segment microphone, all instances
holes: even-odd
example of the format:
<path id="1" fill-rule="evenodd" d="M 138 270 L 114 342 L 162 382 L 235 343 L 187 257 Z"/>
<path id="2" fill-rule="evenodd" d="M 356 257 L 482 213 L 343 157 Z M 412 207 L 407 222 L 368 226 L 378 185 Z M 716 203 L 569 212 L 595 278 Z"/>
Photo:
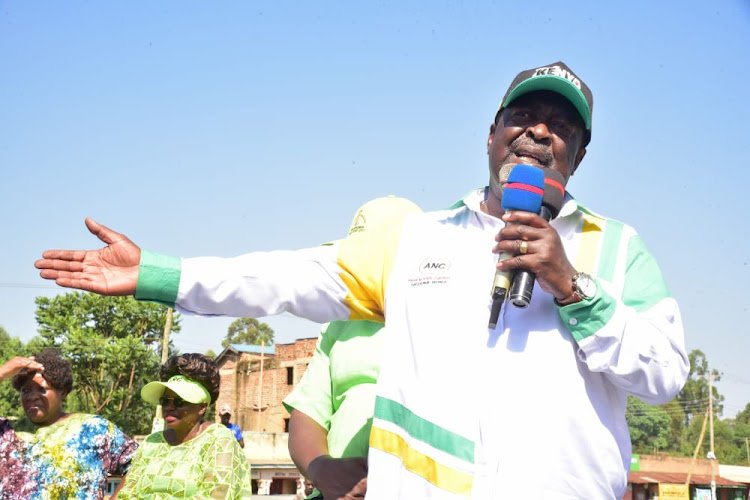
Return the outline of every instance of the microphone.
<path id="1" fill-rule="evenodd" d="M 562 206 L 565 192 L 563 185 L 564 179 L 560 173 L 551 169 L 544 169 L 544 194 L 539 215 L 547 221 L 554 219 L 558 214 Z M 530 303 L 534 285 L 535 278 L 534 274 L 527 270 L 523 269 L 518 269 L 514 275 L 509 298 L 510 302 L 515 306 L 521 308 L 526 308 Z"/>
<path id="2" fill-rule="evenodd" d="M 501 204 L 504 210 L 520 210 L 537 213 L 541 210 L 544 190 L 544 174 L 541 169 L 527 165 L 519 164 L 510 169 L 503 191 Z M 499 313 L 511 284 L 510 282 L 511 272 L 496 270 L 491 293 L 492 303 L 488 327 L 492 329 L 496 328 Z M 513 256 L 509 254 L 503 253 L 499 255 L 498 260 L 503 260 Z M 501 172 L 501 179 L 504 172 L 507 167 L 502 167 Z"/>

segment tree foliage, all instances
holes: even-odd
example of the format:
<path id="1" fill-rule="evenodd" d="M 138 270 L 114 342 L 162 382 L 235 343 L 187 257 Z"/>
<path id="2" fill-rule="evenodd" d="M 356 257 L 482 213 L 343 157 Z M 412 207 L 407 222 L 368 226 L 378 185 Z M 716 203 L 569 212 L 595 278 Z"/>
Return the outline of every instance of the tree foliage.
<path id="1" fill-rule="evenodd" d="M 13 388 L 9 381 L 0 384 L 0 416 L 11 417 L 19 417 L 23 415 L 23 411 L 20 404 L 20 400 L 18 392 Z M 0 326 L 0 366 L 13 357 L 19 355 L 23 355 L 23 346 L 21 341 L 16 337 L 11 337 L 4 328 Z"/>
<path id="2" fill-rule="evenodd" d="M 74 390 L 68 398 L 67 410 L 99 414 L 116 424 L 128 434 L 146 434 L 150 429 L 154 408 L 140 399 L 140 390 L 144 384 L 157 378 L 160 344 L 166 319 L 166 308 L 157 304 L 139 302 L 130 297 L 105 297 L 88 293 L 75 292 L 50 298 L 38 297 L 36 315 L 40 337 L 39 347 L 58 347 L 63 356 L 71 361 L 74 377 Z M 176 313 L 170 332 L 177 333 L 180 329 L 180 318 Z"/>
<path id="3" fill-rule="evenodd" d="M 711 369 L 703 351 L 693 350 L 689 355 L 691 366 L 689 378 L 683 389 L 677 397 L 665 405 L 657 406 L 650 406 L 633 397 L 629 397 L 626 417 L 630 430 L 634 453 L 650 454 L 658 451 L 677 456 L 692 457 L 699 442 L 698 457 L 706 457 L 710 447 L 710 426 L 706 426 L 701 441 L 704 419 L 708 425 L 709 391 L 709 374 L 718 382 L 720 374 L 717 370 Z M 714 452 L 720 464 L 750 465 L 745 439 L 750 437 L 750 403 L 733 419 L 719 419 L 724 398 L 719 392 L 717 386 L 712 386 L 714 414 L 713 422 Z"/>
<path id="4" fill-rule="evenodd" d="M 700 350 L 695 349 L 689 353 L 690 367 L 689 377 L 684 387 L 677 397 L 678 400 L 683 409 L 685 419 L 684 423 L 687 427 L 697 415 L 702 415 L 705 410 L 709 397 L 709 374 L 713 375 L 713 379 L 714 383 L 720 381 L 721 373 L 714 369 L 710 369 L 704 353 Z M 716 385 L 713 385 L 713 403 L 715 414 L 722 415 L 724 398 L 718 391 Z"/>
<path id="5" fill-rule="evenodd" d="M 626 416 L 629 426 L 633 450 L 634 453 L 653 454 L 661 450 L 666 450 L 669 444 L 671 435 L 671 419 L 669 413 L 660 407 L 648 405 L 637 398 L 629 396 L 626 411 Z"/>
<path id="6" fill-rule="evenodd" d="M 734 443 L 737 448 L 744 450 L 744 454 L 740 453 L 742 458 L 736 463 L 750 466 L 750 437 L 750 402 L 739 412 L 731 423 L 733 434 Z"/>
<path id="7" fill-rule="evenodd" d="M 226 337 L 222 341 L 222 346 L 225 348 L 232 344 L 245 344 L 258 345 L 262 343 L 266 345 L 272 344 L 274 339 L 274 330 L 268 325 L 260 322 L 254 318 L 239 318 L 229 325 Z"/>

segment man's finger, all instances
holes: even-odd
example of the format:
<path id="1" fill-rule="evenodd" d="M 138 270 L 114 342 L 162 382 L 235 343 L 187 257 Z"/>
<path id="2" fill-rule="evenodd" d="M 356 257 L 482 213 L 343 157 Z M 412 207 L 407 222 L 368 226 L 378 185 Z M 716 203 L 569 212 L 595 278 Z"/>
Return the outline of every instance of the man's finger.
<path id="1" fill-rule="evenodd" d="M 42 278 L 53 279 L 79 279 L 83 278 L 82 272 L 78 271 L 72 271 L 56 269 L 47 269 L 40 272 Z"/>
<path id="2" fill-rule="evenodd" d="M 83 270 L 83 263 L 82 265 L 83 256 L 77 255 L 80 252 L 68 251 L 63 251 L 54 250 L 50 251 L 46 251 L 43 255 L 44 259 L 37 260 L 34 264 L 36 268 L 43 269 L 69 271 L 77 272 Z M 84 256 L 86 252 L 82 252 Z"/>
<path id="3" fill-rule="evenodd" d="M 508 216 L 503 216 L 503 220 L 516 224 L 520 224 L 538 228 L 546 227 L 549 224 L 544 219 L 537 214 L 521 211 L 514 211 Z"/>
<path id="4" fill-rule="evenodd" d="M 57 285 L 68 288 L 73 288 L 98 293 L 106 293 L 106 286 L 92 279 L 83 272 L 74 272 L 58 270 L 47 269 L 40 272 L 41 277 L 48 279 L 53 279 Z"/>
<path id="5" fill-rule="evenodd" d="M 53 261 L 58 260 L 63 261 L 76 261 L 78 262 L 83 261 L 86 255 L 87 251 L 81 250 L 45 250 L 42 255 L 43 259 Z M 51 265 L 43 260 L 39 260 L 34 264 L 38 267 L 41 265 Z"/>
<path id="6" fill-rule="evenodd" d="M 103 225 L 98 223 L 91 218 L 86 217 L 85 223 L 89 231 L 103 242 L 108 245 L 115 243 L 124 239 L 123 235 L 114 231 Z"/>
<path id="7" fill-rule="evenodd" d="M 106 292 L 106 288 L 94 282 L 84 279 L 76 278 L 72 278 L 68 276 L 63 277 L 58 277 L 55 281 L 56 284 L 62 287 L 77 289 L 102 294 Z"/>

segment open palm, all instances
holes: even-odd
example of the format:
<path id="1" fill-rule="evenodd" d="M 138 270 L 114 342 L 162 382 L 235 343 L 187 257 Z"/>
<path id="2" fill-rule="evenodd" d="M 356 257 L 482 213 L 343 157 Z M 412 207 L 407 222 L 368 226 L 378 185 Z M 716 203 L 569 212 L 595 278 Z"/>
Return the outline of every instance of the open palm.
<path id="1" fill-rule="evenodd" d="M 135 294 L 141 250 L 128 238 L 88 218 L 85 220 L 88 230 L 108 246 L 97 250 L 48 250 L 43 253 L 43 258 L 35 262 L 35 267 L 41 270 L 40 274 L 42 278 L 54 280 L 60 286 L 93 292 L 104 295 L 130 295 Z"/>

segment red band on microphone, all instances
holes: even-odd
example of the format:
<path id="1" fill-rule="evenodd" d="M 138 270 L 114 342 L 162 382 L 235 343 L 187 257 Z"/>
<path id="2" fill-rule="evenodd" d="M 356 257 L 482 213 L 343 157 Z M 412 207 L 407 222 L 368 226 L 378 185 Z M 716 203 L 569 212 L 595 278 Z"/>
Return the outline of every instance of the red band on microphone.
<path id="1" fill-rule="evenodd" d="M 534 193 L 543 196 L 544 192 L 543 189 L 528 184 L 516 183 L 507 183 L 504 189 L 516 189 Z"/>
<path id="2" fill-rule="evenodd" d="M 563 195 L 564 197 L 564 192 L 565 192 L 564 188 L 561 183 L 555 180 L 548 177 L 545 177 L 545 184 L 548 184 L 553 187 L 560 191 Z"/>

